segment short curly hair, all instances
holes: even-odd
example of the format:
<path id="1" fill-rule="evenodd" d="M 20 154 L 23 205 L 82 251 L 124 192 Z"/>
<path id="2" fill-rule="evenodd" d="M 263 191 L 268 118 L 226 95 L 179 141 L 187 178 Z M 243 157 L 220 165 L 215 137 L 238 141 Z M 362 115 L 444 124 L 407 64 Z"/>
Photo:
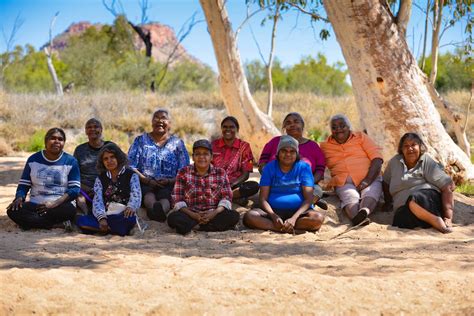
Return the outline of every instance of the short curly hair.
<path id="1" fill-rule="evenodd" d="M 101 173 L 106 172 L 107 170 L 103 162 L 103 157 L 105 153 L 112 153 L 115 157 L 117 159 L 118 167 L 119 171 L 123 167 L 127 165 L 128 165 L 128 159 L 127 155 L 115 144 L 113 143 L 109 143 L 104 146 L 103 146 L 99 152 L 97 160 L 97 166 L 96 164 L 97 170 Z"/>

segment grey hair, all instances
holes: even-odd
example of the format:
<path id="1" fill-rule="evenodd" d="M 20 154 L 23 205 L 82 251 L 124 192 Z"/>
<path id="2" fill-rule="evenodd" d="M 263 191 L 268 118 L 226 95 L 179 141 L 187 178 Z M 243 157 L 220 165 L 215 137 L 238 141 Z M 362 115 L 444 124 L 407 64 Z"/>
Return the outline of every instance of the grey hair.
<path id="1" fill-rule="evenodd" d="M 352 130 L 352 126 L 349 120 L 346 115 L 342 114 L 336 114 L 332 116 L 329 122 L 329 126 L 330 130 L 332 129 L 331 126 L 333 121 L 338 120 L 343 120 L 346 125 L 348 126 L 349 130 Z"/>
<path id="2" fill-rule="evenodd" d="M 300 120 L 303 126 L 304 129 L 305 124 L 304 120 L 300 113 L 296 112 L 291 112 L 287 114 L 284 118 L 282 124 L 282 128 L 286 127 L 285 126 L 285 124 L 284 124 L 286 120 L 289 116 L 294 116 L 298 118 L 298 120 Z"/>
<path id="3" fill-rule="evenodd" d="M 163 108 L 159 108 L 154 112 L 152 117 L 154 117 L 156 114 L 161 113 L 165 113 L 170 121 L 171 119 L 171 112 L 170 114 L 169 110 Z"/>

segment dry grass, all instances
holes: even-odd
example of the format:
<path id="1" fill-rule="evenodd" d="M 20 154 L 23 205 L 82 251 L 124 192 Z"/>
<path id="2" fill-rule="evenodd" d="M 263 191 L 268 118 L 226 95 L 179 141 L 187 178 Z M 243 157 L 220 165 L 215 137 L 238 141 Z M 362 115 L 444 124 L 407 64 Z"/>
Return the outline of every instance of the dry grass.
<path id="1" fill-rule="evenodd" d="M 470 93 L 467 91 L 450 91 L 444 96 L 449 103 L 453 106 L 456 111 L 456 113 L 460 115 L 462 124 L 464 125 L 466 118 L 467 108 L 469 103 L 470 97 Z M 471 104 L 471 109 L 468 118 L 468 123 L 466 131 L 468 139 L 472 142 L 474 139 L 474 130 L 473 126 L 474 122 L 474 105 Z"/>
<path id="2" fill-rule="evenodd" d="M 66 146 L 67 152 L 72 152 L 75 147 L 86 140 L 83 130 L 84 122 L 91 117 L 98 117 L 104 123 L 104 138 L 115 141 L 126 151 L 135 136 L 150 129 L 151 114 L 158 108 L 167 108 L 171 111 L 173 132 L 182 137 L 188 146 L 197 138 L 212 137 L 219 134 L 219 123 L 226 113 L 220 93 L 189 92 L 170 95 L 133 92 L 106 92 L 90 94 L 70 94 L 61 98 L 51 94 L 8 94 L 0 92 L 0 155 L 4 155 L 12 149 L 18 150 L 27 146 L 35 132 L 58 126 L 66 129 L 68 140 Z M 353 97 L 322 97 L 307 93 L 275 93 L 274 98 L 274 107 L 273 116 L 276 126 L 280 127 L 284 116 L 291 111 L 300 112 L 305 119 L 306 131 L 314 137 L 324 138 L 329 133 L 328 122 L 330 117 L 337 113 L 345 113 L 353 123 L 355 129 L 359 129 L 360 125 L 358 111 Z M 464 114 L 470 96 L 468 92 L 449 92 L 445 97 L 458 107 L 460 113 Z M 261 109 L 266 105 L 267 93 L 258 93 L 254 96 Z M 472 128 L 468 128 L 469 139 L 474 139 L 474 132 Z M 474 117 L 473 110 L 470 115 L 471 126 Z"/>

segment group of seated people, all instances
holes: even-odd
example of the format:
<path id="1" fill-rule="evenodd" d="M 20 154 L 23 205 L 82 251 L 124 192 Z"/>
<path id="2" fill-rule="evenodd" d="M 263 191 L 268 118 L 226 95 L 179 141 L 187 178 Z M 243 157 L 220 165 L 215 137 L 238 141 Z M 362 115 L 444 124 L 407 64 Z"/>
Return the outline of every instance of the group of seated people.
<path id="1" fill-rule="evenodd" d="M 38 228 L 51 228 L 64 222 L 73 222 L 85 233 L 110 233 L 122 236 L 129 234 L 138 221 L 137 209 L 144 206 L 149 220 L 165 222 L 178 233 L 184 235 L 195 229 L 206 231 L 222 231 L 233 229 L 240 219 L 239 213 L 232 208 L 232 202 L 247 206 L 248 198 L 259 193 L 259 197 L 255 207 L 244 214 L 242 223 L 249 228 L 288 233 L 300 231 L 317 231 L 323 223 L 327 203 L 322 199 L 323 191 L 319 185 L 327 167 L 332 175 L 328 187 L 333 187 L 341 202 L 341 207 L 355 226 L 371 223 L 368 216 L 373 212 L 383 192 L 386 210 L 395 210 L 393 225 L 401 228 L 432 227 L 443 233 L 451 232 L 454 182 L 426 152 L 426 147 L 420 136 L 414 133 L 406 133 L 400 140 L 397 154 L 388 163 L 382 177 L 383 158 L 377 145 L 364 132 L 354 132 L 346 116 L 339 114 L 330 119 L 331 135 L 319 145 L 303 136 L 305 123 L 300 113 L 290 112 L 283 120 L 283 136 L 274 137 L 265 145 L 258 162 L 258 169 L 261 174 L 260 183 L 248 180 L 254 164 L 254 159 L 249 143 L 238 138 L 239 122 L 231 115 L 221 121 L 222 136 L 211 142 L 205 139 L 197 140 L 192 147 L 192 164 L 183 140 L 170 133 L 172 122 L 169 110 L 159 109 L 153 115 L 151 123 L 152 130 L 137 137 L 126 155 L 115 143 L 102 140 L 102 123 L 94 118 L 87 121 L 84 129 L 89 141 L 78 146 L 72 156 L 63 151 L 66 135 L 61 128 L 52 128 L 45 134 L 45 148 L 29 157 L 20 179 L 15 198 L 7 209 L 8 216 L 23 229 Z"/>

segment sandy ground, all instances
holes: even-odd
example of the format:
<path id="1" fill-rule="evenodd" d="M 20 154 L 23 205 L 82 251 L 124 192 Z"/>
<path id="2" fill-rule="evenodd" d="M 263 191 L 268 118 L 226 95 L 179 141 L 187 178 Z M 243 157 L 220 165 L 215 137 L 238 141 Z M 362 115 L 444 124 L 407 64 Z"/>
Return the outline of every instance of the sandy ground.
<path id="1" fill-rule="evenodd" d="M 77 232 L 66 233 L 61 229 L 46 231 L 22 231 L 6 217 L 5 208 L 12 199 L 26 157 L 0 157 L 0 315 L 17 314 L 185 314 L 235 315 L 260 314 L 385 314 L 474 315 L 474 199 L 456 195 L 454 233 L 443 235 L 431 229 L 410 231 L 389 227 L 393 213 L 375 213 L 370 225 L 347 233 L 335 239 L 330 239 L 347 228 L 348 222 L 337 208 L 337 198 L 331 197 L 326 223 L 318 233 L 308 233 L 296 236 L 248 230 L 240 224 L 237 230 L 220 233 L 194 232 L 184 237 L 175 234 L 164 224 L 153 222 L 144 235 L 137 234 L 123 238 L 115 236 L 87 236 Z"/>

